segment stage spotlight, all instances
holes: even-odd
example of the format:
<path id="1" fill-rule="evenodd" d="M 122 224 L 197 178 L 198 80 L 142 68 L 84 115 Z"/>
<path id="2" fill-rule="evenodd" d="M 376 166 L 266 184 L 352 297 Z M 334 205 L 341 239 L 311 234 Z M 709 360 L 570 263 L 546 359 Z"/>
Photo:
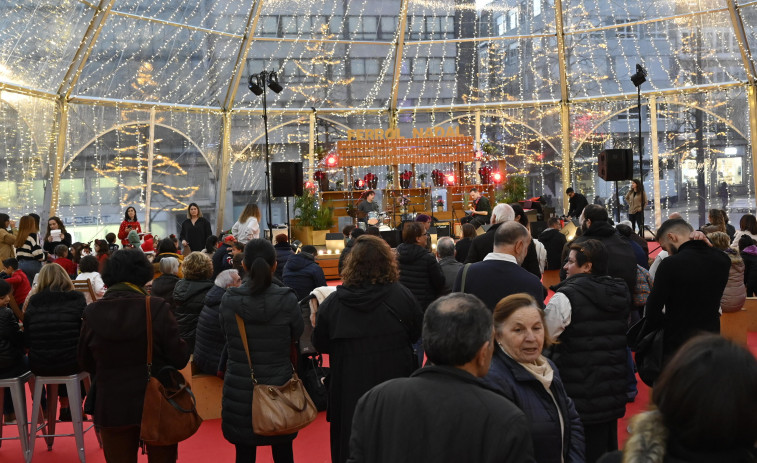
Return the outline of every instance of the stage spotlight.
<path id="1" fill-rule="evenodd" d="M 502 174 L 499 172 L 493 172 L 490 176 L 490 177 L 493 182 L 493 183 L 498 184 L 502 182 L 503 178 Z"/>
<path id="2" fill-rule="evenodd" d="M 446 181 L 448 185 L 454 185 L 455 183 L 455 175 L 453 174 L 448 174 L 446 177 Z"/>
<path id="3" fill-rule="evenodd" d="M 355 188 L 360 190 L 364 189 L 365 185 L 365 183 L 362 179 L 358 179 L 354 181 L 354 184 Z"/>
<path id="4" fill-rule="evenodd" d="M 278 94 L 279 93 L 283 90 L 283 87 L 279 84 L 277 74 L 276 72 L 272 72 L 268 74 L 268 81 L 267 86 L 273 91 Z"/>
<path id="5" fill-rule="evenodd" d="M 633 84 L 638 87 L 646 81 L 647 72 L 640 64 L 636 64 L 636 73 L 630 77 Z"/>
<path id="6" fill-rule="evenodd" d="M 336 155 L 335 154 L 331 154 L 326 157 L 326 163 L 327 167 L 334 167 L 338 164 L 338 159 Z"/>
<path id="7" fill-rule="evenodd" d="M 260 79 L 260 74 L 254 74 L 250 75 L 248 85 L 249 90 L 257 96 L 263 95 L 264 89 L 261 84 Z"/>

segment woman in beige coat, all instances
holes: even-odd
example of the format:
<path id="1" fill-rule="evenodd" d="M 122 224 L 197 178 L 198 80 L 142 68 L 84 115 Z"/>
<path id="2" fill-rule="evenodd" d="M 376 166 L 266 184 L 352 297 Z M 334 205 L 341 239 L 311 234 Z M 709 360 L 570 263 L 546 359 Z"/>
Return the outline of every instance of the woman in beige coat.
<path id="1" fill-rule="evenodd" d="M 730 238 L 725 232 L 713 232 L 706 235 L 715 248 L 721 249 L 728 255 L 731 260 L 731 267 L 729 273 L 729 277 L 721 299 L 721 309 L 723 313 L 740 311 L 745 303 L 746 297 L 746 288 L 744 280 L 745 264 L 741 256 L 734 250 L 729 245 Z"/>
<path id="2" fill-rule="evenodd" d="M 9 216 L 4 213 L 0 213 L 0 262 L 1 262 L 9 258 L 15 257 L 15 244 L 17 231 L 15 222 L 10 220 Z"/>
<path id="3" fill-rule="evenodd" d="M 625 194 L 625 199 L 629 207 L 628 218 L 631 222 L 632 230 L 637 231 L 637 225 L 639 234 L 643 236 L 641 232 L 643 211 L 647 203 L 647 197 L 643 189 L 643 185 L 639 179 L 632 179 L 629 191 Z"/>

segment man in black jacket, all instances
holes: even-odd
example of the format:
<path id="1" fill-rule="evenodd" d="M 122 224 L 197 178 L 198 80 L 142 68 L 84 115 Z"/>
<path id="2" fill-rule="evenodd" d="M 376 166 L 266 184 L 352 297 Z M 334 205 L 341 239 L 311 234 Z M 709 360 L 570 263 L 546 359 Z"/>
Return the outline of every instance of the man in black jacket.
<path id="1" fill-rule="evenodd" d="M 588 204 L 588 202 L 584 195 L 575 192 L 573 188 L 569 187 L 566 191 L 566 193 L 569 197 L 569 203 L 570 207 L 567 216 L 579 218 L 584 209 Z"/>
<path id="2" fill-rule="evenodd" d="M 471 200 L 469 213 L 471 214 L 460 219 L 461 224 L 470 223 L 477 228 L 491 222 L 488 220 L 491 213 L 491 208 L 490 201 L 480 193 L 476 187 L 470 189 L 469 194 Z"/>
<path id="3" fill-rule="evenodd" d="M 424 318 L 423 329 L 424 348 L 432 365 L 418 370 L 409 378 L 393 379 L 374 387 L 361 398 L 354 413 L 348 462 L 409 462 L 432 461 L 437 463 L 469 461 L 478 463 L 501 462 L 534 462 L 531 438 L 525 415 L 511 402 L 489 388 L 480 379 L 488 372 L 494 346 L 491 314 L 480 300 L 470 295 L 453 294 L 439 299 L 429 307 Z"/>
<path id="4" fill-rule="evenodd" d="M 609 256 L 608 273 L 611 277 L 624 279 L 631 292 L 635 286 L 636 278 L 636 257 L 630 243 L 626 240 L 610 225 L 608 213 L 604 207 L 597 205 L 589 205 L 584 208 L 583 214 L 584 220 L 581 225 L 583 234 L 564 246 L 561 261 L 565 262 L 569 252 L 569 245 L 574 243 L 578 244 L 589 239 L 596 239 L 604 244 Z M 565 280 L 565 268 L 560 271 L 561 280 Z"/>
<path id="5" fill-rule="evenodd" d="M 567 240 L 566 236 L 560 232 L 561 226 L 560 220 L 555 217 L 551 217 L 547 223 L 547 228 L 539 235 L 538 239 L 544 246 L 547 252 L 547 270 L 559 270 L 563 263 L 561 259 L 562 252 Z"/>
<path id="6" fill-rule="evenodd" d="M 318 250 L 312 245 L 307 245 L 302 248 L 301 252 L 290 257 L 285 266 L 283 273 L 283 281 L 285 285 L 295 290 L 299 301 L 309 295 L 311 291 L 320 286 L 328 286 L 323 271 L 315 259 Z"/>
<path id="7" fill-rule="evenodd" d="M 704 240 L 692 240 L 690 236 L 693 228 L 682 219 L 669 219 L 662 224 L 657 233 L 657 239 L 661 246 L 669 253 L 669 257 L 662 260 L 656 272 L 654 286 L 648 298 L 646 306 L 646 315 L 653 326 L 664 328 L 663 348 L 665 364 L 688 339 L 701 332 L 720 333 L 719 307 L 722 295 L 729 277 L 730 259 L 725 253 L 712 247 Z"/>
<path id="8" fill-rule="evenodd" d="M 495 242 L 493 252 L 489 253 L 482 262 L 467 265 L 458 274 L 454 287 L 455 292 L 459 291 L 479 297 L 492 312 L 500 300 L 509 295 L 521 292 L 529 293 L 543 308 L 543 302 L 546 294 L 539 278 L 521 267 L 527 253 L 531 239 L 529 232 L 524 226 L 517 222 L 511 221 L 503 224 L 499 227 L 494 235 Z"/>

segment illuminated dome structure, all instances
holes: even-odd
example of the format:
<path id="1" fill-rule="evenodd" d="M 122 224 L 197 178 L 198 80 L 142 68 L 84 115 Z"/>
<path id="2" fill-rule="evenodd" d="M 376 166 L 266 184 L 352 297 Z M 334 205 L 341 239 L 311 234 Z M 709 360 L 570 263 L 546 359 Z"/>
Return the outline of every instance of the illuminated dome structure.
<path id="1" fill-rule="evenodd" d="M 175 232 L 189 202 L 197 202 L 216 227 L 229 228 L 247 202 L 265 200 L 263 97 L 248 91 L 249 78 L 263 71 L 275 71 L 282 92 L 266 91 L 271 161 L 304 161 L 304 180 L 330 190 L 348 190 L 360 179 L 384 189 L 397 173 L 413 172 L 413 185 L 443 174 L 454 183 L 489 183 L 483 176 L 495 171 L 526 186 L 526 197 L 545 195 L 560 211 L 568 185 L 612 207 L 615 184 L 597 177 L 597 157 L 606 148 L 634 149 L 634 177 L 638 177 L 639 118 L 643 143 L 644 184 L 653 203 L 645 222 L 653 225 L 677 210 L 696 226 L 704 223 L 706 209 L 726 207 L 734 217 L 755 210 L 753 147 L 757 138 L 757 60 L 757 0 L 661 0 L 647 3 L 616 0 L 164 0 L 20 0 L 0 5 L 0 210 L 16 217 L 29 212 L 59 215 L 85 241 L 120 222 L 126 205 L 136 205 L 145 228 L 162 235 Z M 428 149 L 410 155 L 395 169 L 376 163 L 351 163 L 339 153 L 338 141 L 425 138 Z M 456 166 L 433 143 L 451 135 L 469 137 L 474 160 Z M 647 72 L 638 107 L 636 85 L 630 80 L 638 62 Z M 273 199 L 272 222 L 285 222 L 284 199 Z"/>

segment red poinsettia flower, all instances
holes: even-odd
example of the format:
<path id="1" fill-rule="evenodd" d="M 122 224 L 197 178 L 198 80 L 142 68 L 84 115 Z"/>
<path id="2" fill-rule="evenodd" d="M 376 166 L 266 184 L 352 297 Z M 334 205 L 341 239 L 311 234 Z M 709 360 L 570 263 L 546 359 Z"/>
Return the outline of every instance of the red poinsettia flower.
<path id="1" fill-rule="evenodd" d="M 324 172 L 319 170 L 314 172 L 314 179 L 318 181 L 319 181 L 322 179 L 326 178 L 327 174 Z"/>
<path id="2" fill-rule="evenodd" d="M 410 180 L 414 175 L 412 171 L 406 170 L 401 174 L 401 178 L 404 180 Z"/>
<path id="3" fill-rule="evenodd" d="M 377 176 L 370 172 L 369 172 L 364 176 L 363 180 L 366 182 L 369 182 L 375 180 Z"/>

